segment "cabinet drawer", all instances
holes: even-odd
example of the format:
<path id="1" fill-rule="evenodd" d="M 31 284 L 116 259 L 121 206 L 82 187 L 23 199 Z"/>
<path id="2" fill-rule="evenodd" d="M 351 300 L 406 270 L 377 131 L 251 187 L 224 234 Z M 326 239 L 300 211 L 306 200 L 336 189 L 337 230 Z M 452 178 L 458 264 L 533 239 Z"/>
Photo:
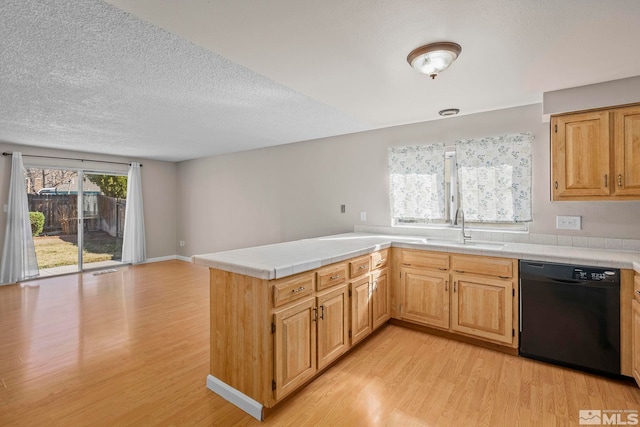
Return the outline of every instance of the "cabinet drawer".
<path id="1" fill-rule="evenodd" d="M 634 277 L 634 296 L 636 300 L 640 302 L 640 274 L 636 274 Z"/>
<path id="2" fill-rule="evenodd" d="M 348 267 L 346 263 L 341 263 L 339 264 L 333 264 L 322 268 L 317 271 L 317 289 L 318 291 L 326 289 L 339 284 L 345 283 L 347 277 L 348 271 Z"/>
<path id="3" fill-rule="evenodd" d="M 371 254 L 371 269 L 378 269 L 386 267 L 388 263 L 389 252 L 388 248 Z"/>
<path id="4" fill-rule="evenodd" d="M 509 259 L 490 257 L 484 257 L 453 255 L 451 258 L 451 269 L 457 272 L 472 273 L 498 277 L 503 278 L 513 278 L 513 262 Z"/>
<path id="5" fill-rule="evenodd" d="M 278 307 L 290 302 L 312 294 L 314 291 L 315 273 L 311 272 L 303 273 L 298 275 L 277 280 L 272 283 L 273 289 L 273 306 Z"/>
<path id="6" fill-rule="evenodd" d="M 368 255 L 361 257 L 352 259 L 349 263 L 350 275 L 351 278 L 357 277 L 370 271 L 371 259 L 372 258 Z"/>
<path id="7" fill-rule="evenodd" d="M 449 254 L 436 253 L 427 251 L 402 250 L 401 263 L 402 267 L 423 268 L 429 268 L 441 270 L 449 270 Z"/>

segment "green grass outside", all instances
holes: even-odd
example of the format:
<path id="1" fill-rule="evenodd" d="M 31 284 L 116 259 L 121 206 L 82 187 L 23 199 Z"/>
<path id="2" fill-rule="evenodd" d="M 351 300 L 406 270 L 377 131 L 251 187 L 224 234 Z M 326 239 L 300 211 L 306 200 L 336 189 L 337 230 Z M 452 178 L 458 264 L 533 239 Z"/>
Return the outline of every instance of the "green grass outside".
<path id="1" fill-rule="evenodd" d="M 39 268 L 41 269 L 72 265 L 78 264 L 78 255 L 77 236 L 44 236 L 34 238 L 35 249 Z M 122 240 L 112 237 L 105 233 L 101 233 L 91 236 L 90 234 L 85 240 L 83 254 L 83 263 L 89 263 L 117 259 L 121 259 L 121 252 Z"/>

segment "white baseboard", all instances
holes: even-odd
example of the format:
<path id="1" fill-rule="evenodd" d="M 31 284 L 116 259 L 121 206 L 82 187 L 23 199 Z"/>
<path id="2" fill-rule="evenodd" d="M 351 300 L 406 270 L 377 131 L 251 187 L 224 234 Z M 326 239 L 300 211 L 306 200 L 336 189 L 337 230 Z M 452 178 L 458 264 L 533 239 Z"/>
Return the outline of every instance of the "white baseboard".
<path id="1" fill-rule="evenodd" d="M 213 376 L 208 374 L 206 382 L 208 388 L 223 398 L 241 409 L 259 421 L 263 421 L 263 405 Z"/>
<path id="2" fill-rule="evenodd" d="M 149 258 L 143 263 L 150 263 L 166 261 L 171 260 L 179 260 L 191 263 L 192 262 L 190 257 L 188 257 L 177 255 L 171 255 L 169 256 Z"/>

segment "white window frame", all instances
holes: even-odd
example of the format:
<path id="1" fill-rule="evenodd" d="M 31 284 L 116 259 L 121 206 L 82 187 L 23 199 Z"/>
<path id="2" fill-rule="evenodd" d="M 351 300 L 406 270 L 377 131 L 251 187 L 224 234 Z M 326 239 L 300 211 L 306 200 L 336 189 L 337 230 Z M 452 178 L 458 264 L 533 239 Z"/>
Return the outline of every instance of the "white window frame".
<path id="1" fill-rule="evenodd" d="M 445 177 L 445 185 L 449 183 L 449 191 L 447 195 L 449 199 L 449 209 L 446 213 L 445 223 L 431 223 L 427 222 L 421 223 L 417 223 L 401 222 L 394 218 L 391 221 L 391 226 L 395 228 L 445 229 L 458 229 L 461 227 L 453 225 L 454 216 L 458 208 L 457 165 L 456 166 L 455 148 L 451 146 L 446 148 L 445 157 L 445 162 L 449 160 L 449 175 Z M 464 226 L 467 230 L 519 233 L 529 233 L 529 222 L 503 223 L 480 223 L 467 221 Z"/>

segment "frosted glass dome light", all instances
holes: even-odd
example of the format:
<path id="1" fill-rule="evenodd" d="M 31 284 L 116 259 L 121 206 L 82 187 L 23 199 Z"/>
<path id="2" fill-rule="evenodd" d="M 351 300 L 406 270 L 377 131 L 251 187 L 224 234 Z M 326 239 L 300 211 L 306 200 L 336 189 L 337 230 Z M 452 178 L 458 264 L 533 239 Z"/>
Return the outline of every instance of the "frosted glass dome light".
<path id="1" fill-rule="evenodd" d="M 413 50 L 407 57 L 408 63 L 415 69 L 420 72 L 428 75 L 433 79 L 441 72 L 448 68 L 459 55 L 461 51 L 461 46 L 455 43 L 449 42 L 439 42 L 425 45 Z"/>

